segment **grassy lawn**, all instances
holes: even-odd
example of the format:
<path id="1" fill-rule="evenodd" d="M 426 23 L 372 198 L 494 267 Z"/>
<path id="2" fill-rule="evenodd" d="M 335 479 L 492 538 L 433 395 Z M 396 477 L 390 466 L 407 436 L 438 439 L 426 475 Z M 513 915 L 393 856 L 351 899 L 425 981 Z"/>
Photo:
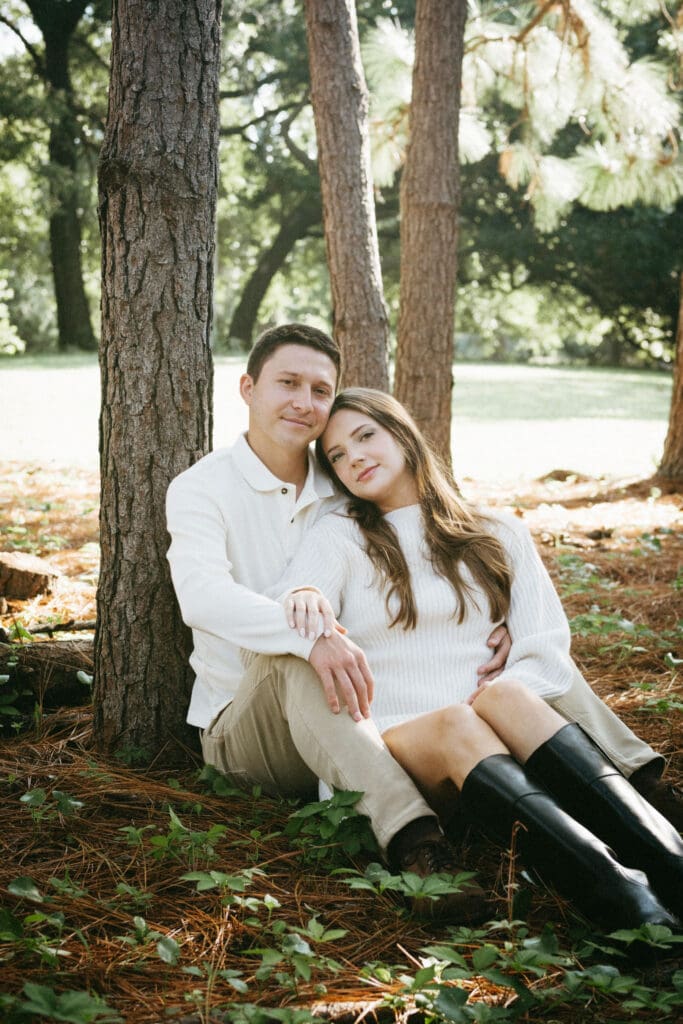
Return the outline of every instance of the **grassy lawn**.
<path id="1" fill-rule="evenodd" d="M 534 478 L 559 468 L 595 476 L 649 476 L 653 471 L 661 451 L 666 430 L 671 387 L 670 377 L 660 373 L 612 370 L 533 367 L 490 364 L 464 364 L 455 366 L 453 441 L 454 461 L 458 476 L 486 480 L 511 481 Z M 98 369 L 95 355 L 25 357 L 0 360 L 3 427 L 0 437 L 0 459 L 48 462 L 93 468 L 97 467 Z M 242 358 L 217 356 L 215 380 L 215 447 L 226 445 L 246 424 L 246 411 L 236 389 L 245 364 Z"/>

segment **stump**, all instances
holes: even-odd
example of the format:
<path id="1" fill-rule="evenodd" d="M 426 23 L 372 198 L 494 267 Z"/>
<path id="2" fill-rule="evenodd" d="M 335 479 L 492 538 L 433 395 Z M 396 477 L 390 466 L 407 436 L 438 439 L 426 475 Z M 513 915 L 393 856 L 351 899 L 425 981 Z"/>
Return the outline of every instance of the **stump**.
<path id="1" fill-rule="evenodd" d="M 32 555 L 21 552 L 0 552 L 0 596 L 7 598 L 26 599 L 42 594 L 50 593 L 55 580 L 61 575 L 60 571 L 45 560 Z"/>
<path id="2" fill-rule="evenodd" d="M 47 707 L 72 706 L 90 702 L 91 690 L 79 680 L 77 674 L 79 670 L 91 675 L 93 671 L 93 638 L 66 641 L 48 641 L 20 644 L 0 644 L 0 672 L 9 674 L 11 684 L 16 687 L 28 686 L 37 699 Z"/>

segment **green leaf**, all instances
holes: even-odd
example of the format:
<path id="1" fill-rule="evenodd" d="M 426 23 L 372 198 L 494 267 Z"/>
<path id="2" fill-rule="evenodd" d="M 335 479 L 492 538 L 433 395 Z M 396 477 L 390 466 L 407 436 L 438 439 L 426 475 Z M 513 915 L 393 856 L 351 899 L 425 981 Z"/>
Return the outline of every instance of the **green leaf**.
<path id="1" fill-rule="evenodd" d="M 23 934 L 23 927 L 20 921 L 8 910 L 0 907 L 0 941 L 12 942 L 22 938 Z"/>
<path id="2" fill-rule="evenodd" d="M 482 971 L 490 967 L 499 960 L 500 954 L 498 948 L 488 943 L 475 950 L 472 956 L 472 964 L 478 971 Z"/>
<path id="3" fill-rule="evenodd" d="M 45 803 L 47 796 L 46 790 L 40 787 L 35 787 L 25 793 L 20 797 L 20 801 L 30 807 L 40 807 Z"/>
<path id="4" fill-rule="evenodd" d="M 159 958 L 164 962 L 170 965 L 175 965 L 180 957 L 181 949 L 178 943 L 172 937 L 166 936 L 159 940 L 156 947 Z"/>
<path id="5" fill-rule="evenodd" d="M 436 1009 L 448 1020 L 452 1020 L 458 1024 L 467 1020 L 464 1015 L 463 1010 L 468 998 L 468 993 L 463 989 L 456 987 L 444 987 L 439 988 L 439 992 L 434 1004 Z"/>
<path id="6" fill-rule="evenodd" d="M 8 891 L 13 895 L 39 903 L 44 902 L 44 898 L 33 879 L 27 876 L 21 876 L 11 881 L 8 886 Z"/>
<path id="7" fill-rule="evenodd" d="M 122 1018 L 99 997 L 83 991 L 68 991 L 58 995 L 51 988 L 33 983 L 26 983 L 23 992 L 27 999 L 19 1005 L 22 1011 L 34 1013 L 54 1021 L 63 1021 L 72 1024 L 89 1024 L 89 1022 L 99 1020 L 102 1024 L 119 1022 Z"/>

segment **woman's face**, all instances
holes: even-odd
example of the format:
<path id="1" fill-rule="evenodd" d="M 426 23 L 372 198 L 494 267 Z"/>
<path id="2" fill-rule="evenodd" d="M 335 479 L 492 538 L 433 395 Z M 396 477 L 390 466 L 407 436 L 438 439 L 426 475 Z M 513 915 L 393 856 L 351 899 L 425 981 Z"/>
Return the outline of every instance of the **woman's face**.
<path id="1" fill-rule="evenodd" d="M 342 409 L 332 415 L 322 437 L 323 449 L 339 480 L 353 495 L 375 503 L 384 514 L 394 509 L 417 503 L 418 497 L 416 482 L 406 463 L 403 451 L 391 433 L 366 414 L 348 409 Z"/>

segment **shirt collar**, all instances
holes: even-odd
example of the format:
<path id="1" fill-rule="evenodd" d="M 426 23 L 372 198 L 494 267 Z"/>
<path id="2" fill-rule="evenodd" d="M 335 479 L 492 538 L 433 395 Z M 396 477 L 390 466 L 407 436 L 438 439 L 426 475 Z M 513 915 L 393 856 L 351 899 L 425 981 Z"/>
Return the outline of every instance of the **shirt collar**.
<path id="1" fill-rule="evenodd" d="M 254 490 L 265 492 L 280 490 L 287 481 L 283 481 L 272 473 L 258 457 L 249 446 L 245 434 L 241 434 L 233 446 L 232 451 L 234 463 L 246 481 Z M 304 486 L 296 504 L 301 506 L 322 498 L 333 496 L 336 492 L 334 486 L 322 471 L 318 465 L 313 452 L 308 449 L 308 472 Z"/>

